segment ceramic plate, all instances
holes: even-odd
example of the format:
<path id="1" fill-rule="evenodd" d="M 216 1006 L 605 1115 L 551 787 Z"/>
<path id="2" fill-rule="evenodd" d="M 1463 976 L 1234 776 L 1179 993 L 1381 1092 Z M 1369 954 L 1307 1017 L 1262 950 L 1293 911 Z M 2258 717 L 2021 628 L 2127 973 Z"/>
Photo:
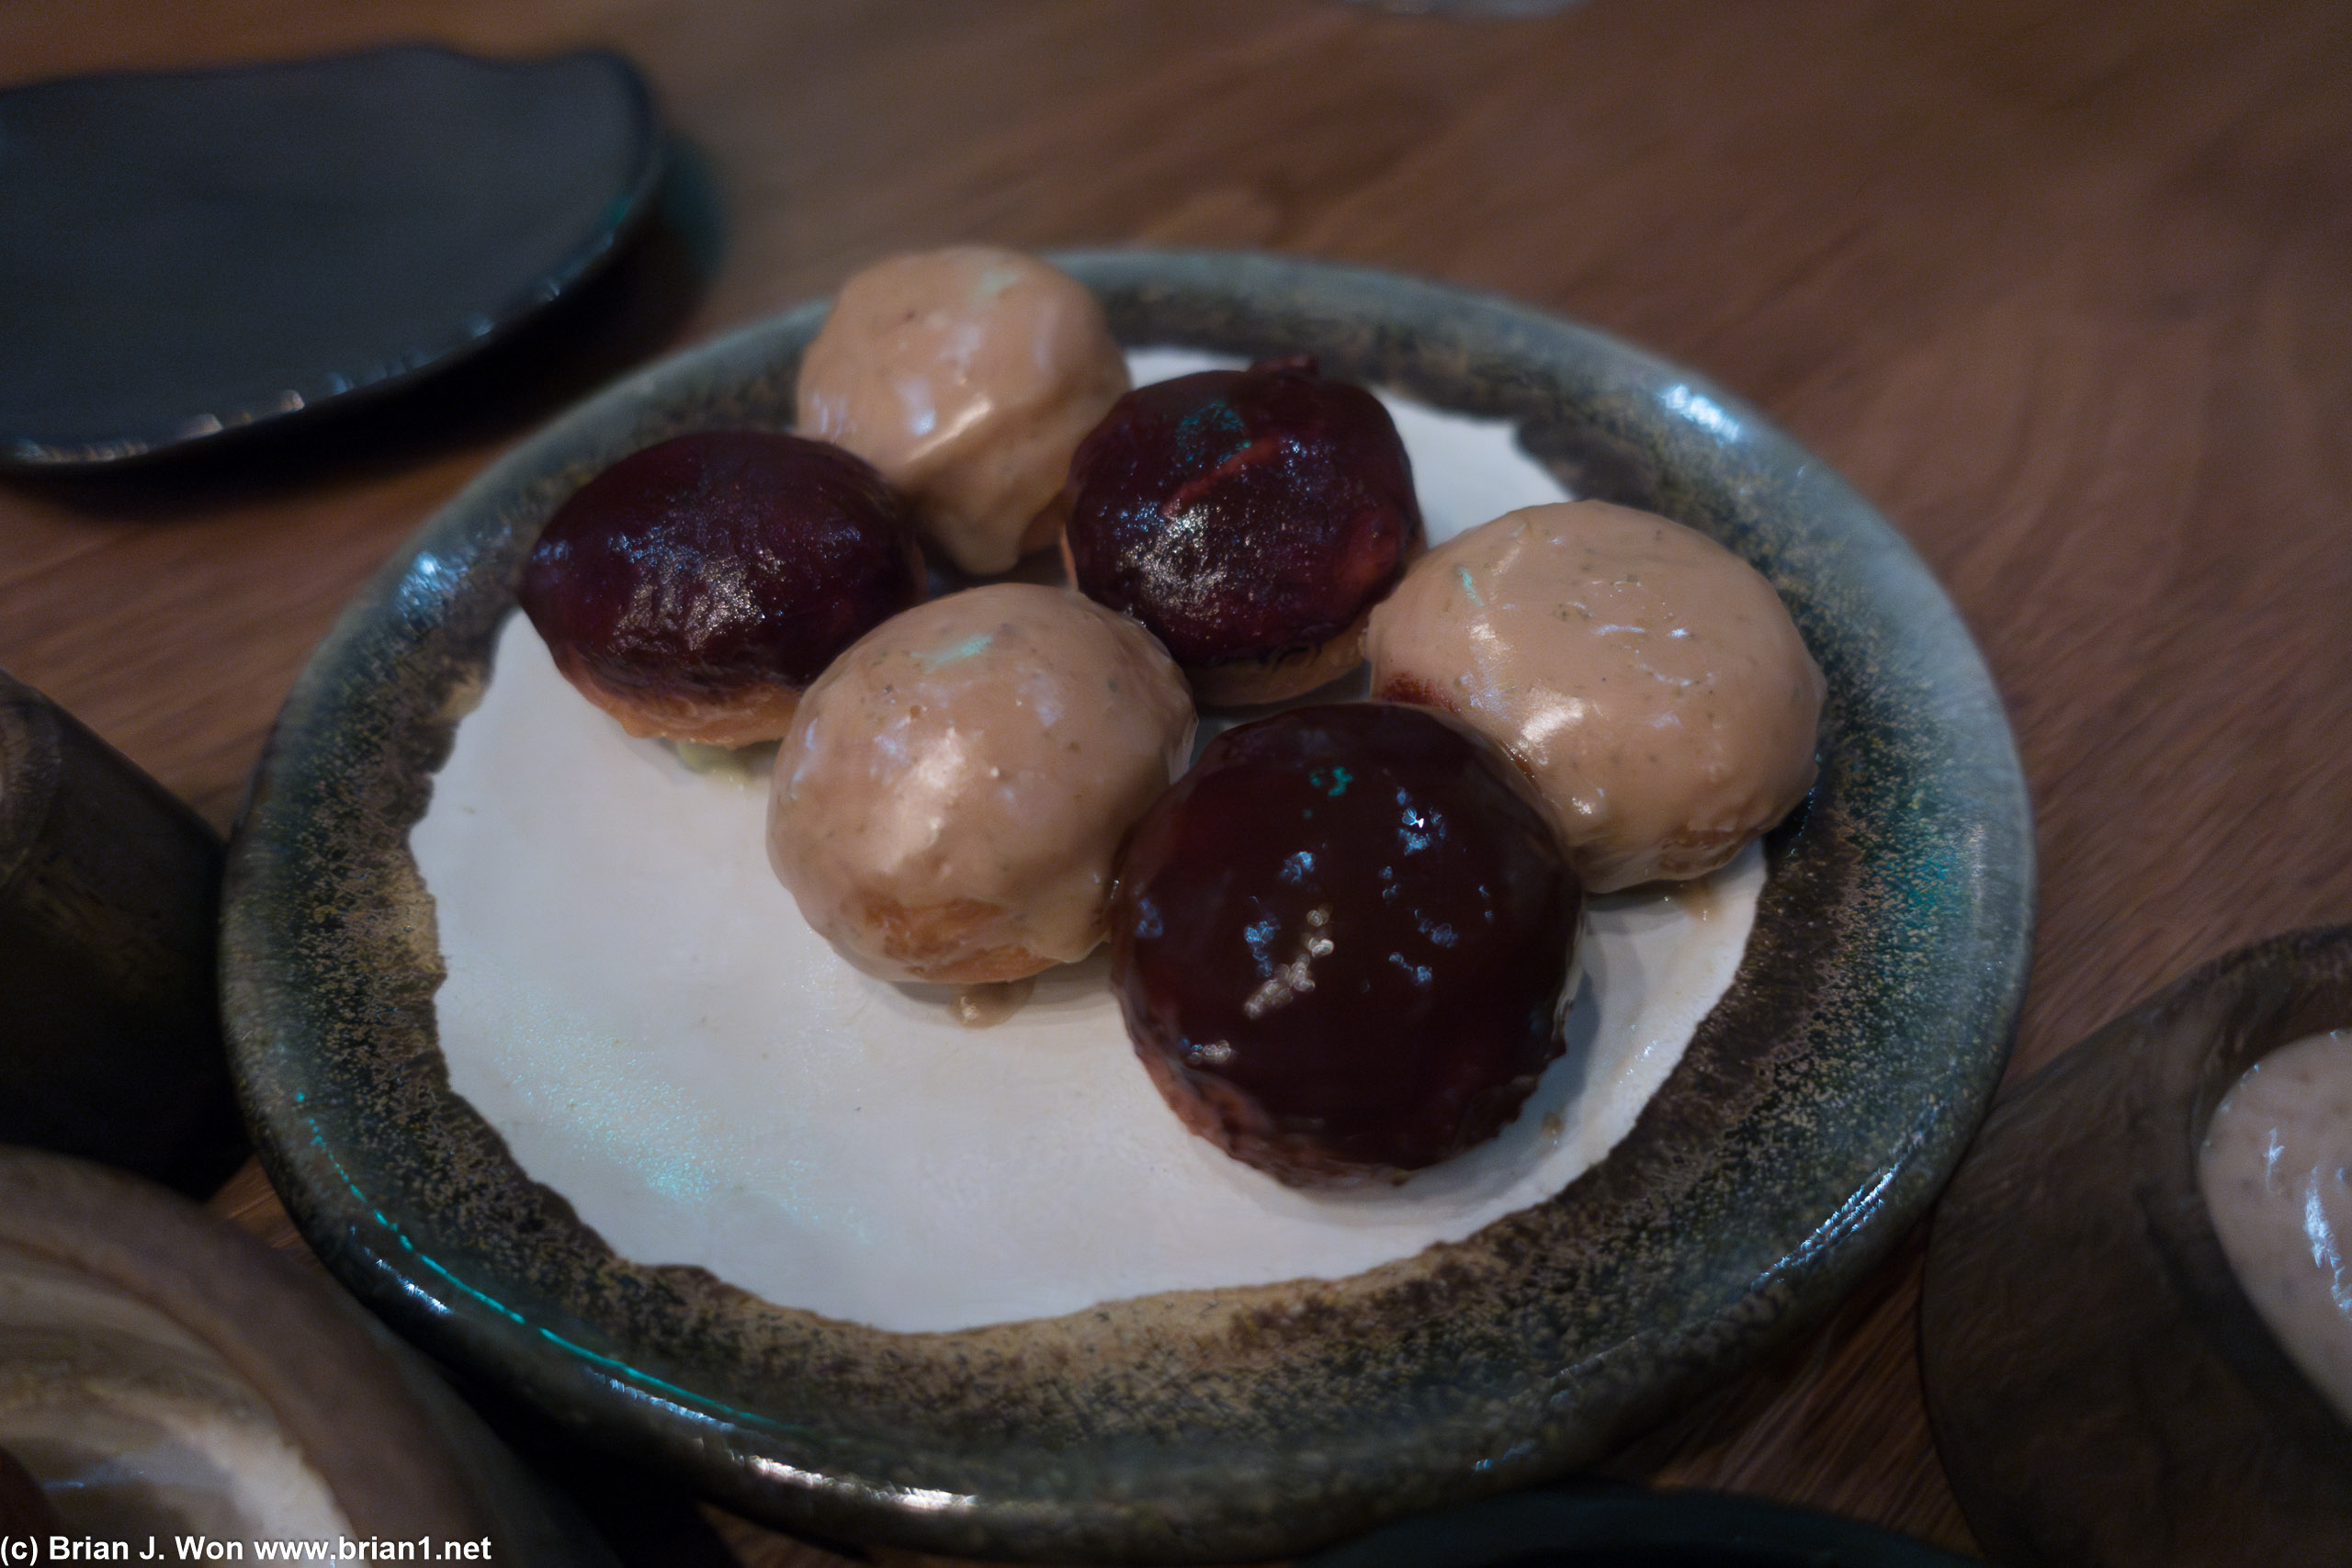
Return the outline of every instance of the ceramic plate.
<path id="1" fill-rule="evenodd" d="M 591 276 L 648 209 L 662 157 L 650 89 L 626 60 L 595 51 L 537 61 L 491 61 L 427 46 L 406 45 L 299 62 L 173 73 L 113 73 L 36 84 L 0 93 L 0 288 L 10 327 L 0 334 L 0 466 L 58 472 L 138 459 L 383 391 L 448 366 L 494 341 Z"/>
<path id="2" fill-rule="evenodd" d="M 1330 374 L 1383 384 L 1438 407 L 1517 422 L 1523 445 L 1577 494 L 1646 505 L 1708 531 L 1776 581 L 1828 678 L 1821 781 L 1806 811 L 1768 842 L 1770 875 L 1740 974 L 1629 1136 L 1561 1194 L 1453 1243 L 1348 1279 L 1135 1299 L 1048 1320 L 907 1336 L 769 1305 L 696 1269 L 642 1266 L 616 1256 L 450 1091 L 433 1022 L 441 966 L 432 911 L 406 845 L 542 522 L 585 478 L 634 447 L 693 427 L 789 423 L 796 361 L 824 313 L 815 304 L 682 355 L 600 395 L 489 471 L 391 562 L 324 643 L 287 703 L 232 855 L 223 959 L 236 1069 L 268 1168 L 312 1246 L 357 1292 L 424 1346 L 616 1448 L 683 1472 L 733 1507 L 828 1536 L 1035 1560 L 1239 1561 L 1298 1551 L 1407 1513 L 1518 1485 L 1589 1460 L 1817 1316 L 1917 1217 L 1958 1158 L 2004 1063 L 2025 971 L 2031 908 L 2030 822 L 2014 747 L 1984 667 L 1942 592 L 1886 523 L 1822 465 L 1704 380 L 1595 333 L 1507 302 L 1382 274 L 1263 256 L 1112 253 L 1059 258 L 1102 297 L 1121 341 L 1257 355 L 1312 350 Z"/>

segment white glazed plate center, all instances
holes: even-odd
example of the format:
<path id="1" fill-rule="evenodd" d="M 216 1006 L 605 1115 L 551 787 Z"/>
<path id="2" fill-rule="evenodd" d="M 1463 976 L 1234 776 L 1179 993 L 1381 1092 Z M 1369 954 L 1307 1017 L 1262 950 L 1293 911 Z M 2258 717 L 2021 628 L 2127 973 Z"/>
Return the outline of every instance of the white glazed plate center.
<path id="1" fill-rule="evenodd" d="M 1028 1005 L 991 1029 L 960 1027 L 934 988 L 898 987 L 857 974 L 807 927 L 764 859 L 765 778 L 688 771 L 666 745 L 632 739 L 564 682 L 524 616 L 503 628 L 484 703 L 464 720 L 411 845 L 434 901 L 447 977 L 435 1001 L 451 1087 L 498 1131 L 529 1176 L 561 1194 L 610 1247 L 640 1265 L 695 1264 L 775 1303 L 900 1332 L 938 1331 L 1052 1315 L 1139 1294 L 1348 1276 L 1454 1239 L 1556 1193 L 1623 1137 L 1736 971 L 1764 876 L 1760 850 L 1680 893 L 1623 895 L 1593 901 L 1568 1048 L 1513 1124 L 1490 1144 L 1394 1190 L 1332 1195 L 1288 1190 L 1186 1132 L 1145 1077 L 1109 993 L 1103 957 L 1042 976 Z M 1503 426 L 1389 399 L 1415 472 L 1432 545 L 1512 507 L 1566 498 Z M 1174 350 L 1131 355 L 1138 384 L 1221 361 Z"/>

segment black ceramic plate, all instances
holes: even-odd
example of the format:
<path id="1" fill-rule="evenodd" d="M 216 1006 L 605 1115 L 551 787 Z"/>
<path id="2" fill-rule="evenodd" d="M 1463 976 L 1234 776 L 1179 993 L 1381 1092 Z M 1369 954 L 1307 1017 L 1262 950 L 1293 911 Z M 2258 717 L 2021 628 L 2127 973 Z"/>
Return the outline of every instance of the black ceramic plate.
<path id="1" fill-rule="evenodd" d="M 696 1271 L 618 1258 L 450 1090 L 434 1034 L 435 920 L 406 845 L 539 526 L 571 489 L 625 452 L 686 428 L 788 423 L 796 363 L 824 311 L 815 304 L 671 360 L 593 400 L 492 469 L 390 564 L 318 652 L 283 712 L 232 857 L 223 959 L 236 1071 L 269 1169 L 312 1245 L 356 1290 L 426 1346 L 614 1445 L 684 1472 L 732 1506 L 831 1536 L 1031 1559 L 1240 1561 L 1293 1552 L 1408 1513 L 1525 1483 L 1589 1460 L 1819 1314 L 1916 1219 L 1956 1161 L 2002 1067 L 2024 975 L 2032 896 L 2029 814 L 2012 741 L 1980 657 L 1920 561 L 1845 484 L 1739 403 L 1687 373 L 1582 328 L 1499 300 L 1378 274 L 1257 255 L 1102 254 L 1063 258 L 1103 299 L 1121 341 L 1261 355 L 1312 350 L 1332 374 L 1391 385 L 1434 405 L 1518 421 L 1524 443 L 1578 492 L 1651 505 L 1727 541 L 1776 581 L 1828 677 L 1821 783 L 1802 820 L 1773 836 L 1757 928 L 1736 981 L 1625 1141 L 1562 1194 L 1453 1244 L 1346 1280 L 1143 1298 L 1046 1321 L 904 1336 L 772 1306 Z"/>
<path id="2" fill-rule="evenodd" d="M 655 112 L 644 81 L 619 57 L 590 51 L 537 62 L 488 62 L 430 47 L 406 46 L 293 63 L 65 79 L 0 92 L 0 288 L 8 325 L 0 334 L 0 465 L 54 471 L 140 457 L 409 381 L 483 346 L 591 274 L 646 209 L 662 163 Z"/>

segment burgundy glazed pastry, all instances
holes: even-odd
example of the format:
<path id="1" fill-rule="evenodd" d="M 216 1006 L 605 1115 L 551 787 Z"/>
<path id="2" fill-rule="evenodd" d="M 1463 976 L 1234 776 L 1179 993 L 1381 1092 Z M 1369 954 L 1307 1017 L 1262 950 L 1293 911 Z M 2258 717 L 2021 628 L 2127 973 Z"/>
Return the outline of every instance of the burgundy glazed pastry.
<path id="1" fill-rule="evenodd" d="M 829 445 L 773 432 L 734 431 L 682 435 L 625 457 L 574 493 L 549 522 L 526 562 L 518 597 L 561 671 L 591 700 L 613 714 L 630 733 L 736 746 L 782 736 L 803 690 L 842 649 L 872 626 L 922 598 L 926 578 L 905 504 L 865 461 Z"/>
<path id="2" fill-rule="evenodd" d="M 1234 370 L 1206 371 L 1140 388 L 1124 396 L 1080 446 L 1071 465 L 1065 549 L 1073 582 L 1092 599 L 1136 617 L 1166 644 L 1205 705 L 1231 705 L 1284 700 L 1323 685 L 1357 664 L 1364 619 L 1422 547 L 1423 531 L 1407 455 L 1387 412 L 1369 391 L 1322 378 L 1305 356 Z"/>
<path id="3" fill-rule="evenodd" d="M 1560 1014 L 1572 990 L 1583 893 L 1532 788 L 1502 750 L 1451 717 L 1423 707 L 1363 702 L 1293 709 L 1225 733 L 1135 827 L 1123 858 L 1111 911 L 1114 987 L 1139 1056 L 1163 1095 L 1189 1126 L 1232 1155 L 1294 1185 L 1350 1185 L 1404 1177 L 1470 1148 L 1508 1124 L 1561 1046 Z"/>

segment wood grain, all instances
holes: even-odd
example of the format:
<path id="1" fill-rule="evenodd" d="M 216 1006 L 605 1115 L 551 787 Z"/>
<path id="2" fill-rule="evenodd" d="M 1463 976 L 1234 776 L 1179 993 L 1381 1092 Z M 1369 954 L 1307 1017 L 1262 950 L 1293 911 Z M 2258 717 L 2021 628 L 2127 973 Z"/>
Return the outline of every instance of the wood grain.
<path id="1" fill-rule="evenodd" d="M 1697 367 L 1759 405 L 1876 500 L 1949 586 L 2008 701 L 2037 807 L 2042 902 L 2016 1067 L 2037 1066 L 2184 967 L 2265 933 L 2351 916 L 2352 552 L 2352 10 L 2336 0 L 2145 0 L 2128 7 L 1996 0 L 1953 7 L 1862 0 L 1596 0 L 1539 22 L 1448 22 L 1314 0 L 530 0 L 338 7 L 281 0 L 88 1 L 74 6 L 0 3 L 0 82 L 94 69 L 282 57 L 418 35 L 503 53 L 612 44 L 646 68 L 683 142 L 662 255 L 526 350 L 311 440 L 258 444 L 182 473 L 0 488 L 0 665 L 45 690 L 225 827 L 273 714 L 308 649 L 383 556 L 503 446 L 618 364 L 784 307 L 886 250 L 969 237 L 1035 247 L 1122 243 L 1273 248 L 1448 278 L 1575 315 Z M 1956 1546 L 1968 1540 L 1928 1439 L 1912 1345 L 1919 1269 L 1915 1241 L 1806 1341 L 1627 1450 L 1616 1469 L 1678 1485 L 1725 1486 L 1863 1517 Z M 719 1518 L 718 1534 L 742 1562 L 830 1561 L 813 1548 Z M 250 1175 L 223 1205 L 290 1240 Z"/>

